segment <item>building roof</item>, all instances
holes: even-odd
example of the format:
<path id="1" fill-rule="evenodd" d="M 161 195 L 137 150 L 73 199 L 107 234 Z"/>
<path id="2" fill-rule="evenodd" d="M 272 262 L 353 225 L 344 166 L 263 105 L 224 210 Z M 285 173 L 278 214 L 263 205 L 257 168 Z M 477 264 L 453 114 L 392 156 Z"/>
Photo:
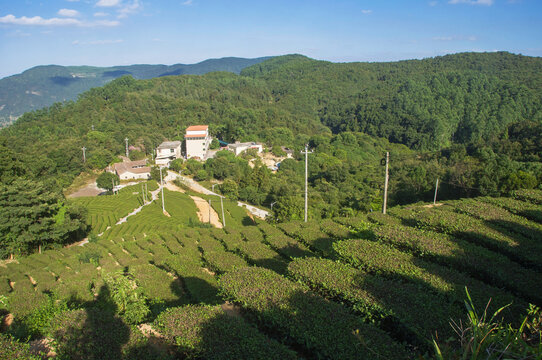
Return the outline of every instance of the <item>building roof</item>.
<path id="1" fill-rule="evenodd" d="M 166 141 L 162 143 L 158 146 L 158 149 L 160 149 L 175 148 L 181 145 L 183 143 L 180 141 Z"/>
<path id="2" fill-rule="evenodd" d="M 245 147 L 262 145 L 262 144 L 254 142 L 246 142 L 244 143 L 238 143 L 228 144 L 227 146 L 231 148 Z"/>
<path id="3" fill-rule="evenodd" d="M 187 134 L 186 133 L 185 138 L 198 138 L 205 137 L 205 134 Z"/>
<path id="4" fill-rule="evenodd" d="M 185 130 L 188 131 L 204 131 L 208 130 L 208 125 L 192 125 L 194 126 L 190 126 Z"/>
<path id="5" fill-rule="evenodd" d="M 125 173 L 128 172 L 139 174 L 144 173 L 149 173 L 151 169 L 150 167 L 144 166 L 142 165 L 146 165 L 146 160 L 140 160 L 136 161 L 131 161 L 119 163 L 115 163 L 113 166 L 116 172 L 120 175 Z"/>

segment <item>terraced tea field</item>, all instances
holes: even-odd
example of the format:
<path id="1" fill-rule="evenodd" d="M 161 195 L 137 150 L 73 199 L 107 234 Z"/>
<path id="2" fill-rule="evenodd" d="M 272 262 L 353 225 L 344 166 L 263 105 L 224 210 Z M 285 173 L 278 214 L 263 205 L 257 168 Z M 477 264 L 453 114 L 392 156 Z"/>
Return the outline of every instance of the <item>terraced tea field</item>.
<path id="1" fill-rule="evenodd" d="M 444 202 L 441 206 L 427 207 L 422 204 L 390 209 L 388 215 L 373 213 L 367 216 L 273 225 L 250 220 L 242 209 L 226 201 L 226 229 L 208 228 L 196 222 L 196 210 L 188 195 L 165 191 L 165 201 L 170 217 L 164 215 L 159 200 L 147 206 L 122 224 L 113 226 L 93 243 L 36 254 L 0 268 L 0 294 L 5 296 L 5 310 L 16 317 L 10 329 L 15 336 L 47 337 L 55 339 L 57 352 L 66 357 L 132 359 L 202 358 L 221 359 L 242 358 L 411 359 L 421 356 L 432 358 L 432 339 L 455 337 L 449 321 L 465 321 L 465 290 L 467 286 L 477 309 L 482 311 L 490 299 L 489 312 L 509 304 L 502 313 L 504 320 L 517 325 L 530 303 L 542 306 L 542 191 L 517 192 L 514 198 L 483 198 Z M 98 202 L 108 202 L 98 198 L 85 203 L 96 217 L 91 223 L 95 232 L 102 230 L 107 218 L 119 219 L 132 209 L 110 206 L 101 214 Z M 119 308 L 117 285 L 111 279 L 114 274 L 130 282 L 135 297 Z M 138 206 L 134 189 L 120 192 L 134 208 Z M 131 303 L 144 306 L 133 314 L 143 314 L 139 318 L 129 317 Z M 214 210 L 221 214 L 219 201 L 213 201 Z"/>

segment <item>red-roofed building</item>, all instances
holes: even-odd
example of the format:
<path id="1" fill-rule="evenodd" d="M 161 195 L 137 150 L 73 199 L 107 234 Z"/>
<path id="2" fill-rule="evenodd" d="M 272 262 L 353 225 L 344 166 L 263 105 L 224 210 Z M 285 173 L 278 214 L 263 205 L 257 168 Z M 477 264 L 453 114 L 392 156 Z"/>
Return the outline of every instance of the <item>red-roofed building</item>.
<path id="1" fill-rule="evenodd" d="M 199 158 L 205 161 L 207 150 L 209 149 L 211 142 L 211 137 L 209 136 L 208 127 L 207 125 L 195 125 L 193 126 L 189 126 L 186 130 L 185 138 L 186 148 L 186 155 L 187 159 L 192 158 Z"/>

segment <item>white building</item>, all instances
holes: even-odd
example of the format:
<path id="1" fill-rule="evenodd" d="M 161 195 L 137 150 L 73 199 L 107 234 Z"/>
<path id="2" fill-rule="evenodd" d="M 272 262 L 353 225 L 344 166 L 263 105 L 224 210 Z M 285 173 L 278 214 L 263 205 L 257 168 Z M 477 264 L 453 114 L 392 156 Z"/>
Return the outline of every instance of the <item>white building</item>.
<path id="1" fill-rule="evenodd" d="M 209 149 L 211 142 L 211 137 L 209 136 L 208 125 L 196 125 L 194 126 L 189 126 L 186 130 L 185 138 L 186 148 L 186 158 L 197 158 L 205 160 L 207 150 Z"/>
<path id="2" fill-rule="evenodd" d="M 115 173 L 119 176 L 120 180 L 137 179 L 148 179 L 152 176 L 150 174 L 151 168 L 146 165 L 146 160 L 140 160 L 138 161 L 127 161 L 120 163 L 115 163 L 113 166 L 114 173 Z"/>
<path id="3" fill-rule="evenodd" d="M 156 165 L 163 166 L 168 166 L 172 161 L 176 159 L 181 158 L 182 154 L 181 153 L 181 149 L 182 141 L 168 141 L 161 143 L 158 147 L 155 161 Z"/>
<path id="4" fill-rule="evenodd" d="M 256 149 L 259 154 L 263 151 L 263 147 L 262 144 L 254 142 L 247 142 L 243 143 L 237 142 L 236 143 L 227 145 L 228 150 L 232 151 L 234 152 L 236 156 L 243 152 L 244 151 L 250 149 Z"/>

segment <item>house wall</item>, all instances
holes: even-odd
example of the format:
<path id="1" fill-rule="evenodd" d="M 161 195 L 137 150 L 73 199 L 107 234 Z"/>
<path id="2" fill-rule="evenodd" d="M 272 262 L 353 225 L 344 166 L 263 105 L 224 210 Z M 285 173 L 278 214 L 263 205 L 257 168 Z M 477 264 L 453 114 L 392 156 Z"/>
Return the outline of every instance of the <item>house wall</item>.
<path id="1" fill-rule="evenodd" d="M 119 178 L 122 180 L 137 179 L 149 179 L 150 177 L 150 173 L 136 173 L 126 172 L 120 175 L 119 174 Z"/>
<path id="2" fill-rule="evenodd" d="M 211 142 L 210 137 L 207 136 L 203 139 L 198 139 L 186 138 L 186 148 L 187 158 L 198 157 L 204 159 L 206 153 L 209 148 Z"/>

